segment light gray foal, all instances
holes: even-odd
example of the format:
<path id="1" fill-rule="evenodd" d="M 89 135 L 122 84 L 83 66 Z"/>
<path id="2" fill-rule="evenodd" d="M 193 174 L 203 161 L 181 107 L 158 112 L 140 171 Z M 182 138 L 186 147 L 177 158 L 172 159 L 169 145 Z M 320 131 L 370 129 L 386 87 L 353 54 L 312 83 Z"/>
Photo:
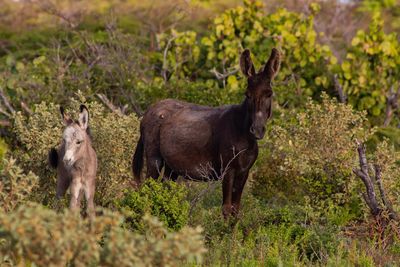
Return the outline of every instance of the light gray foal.
<path id="1" fill-rule="evenodd" d="M 49 162 L 51 166 L 57 169 L 58 176 L 57 183 L 57 190 L 56 195 L 58 199 L 65 195 L 66 190 L 70 187 L 71 194 L 70 207 L 71 210 L 78 210 L 80 207 L 82 193 L 84 193 L 87 203 L 87 213 L 91 219 L 95 214 L 94 205 L 95 183 L 97 167 L 97 157 L 95 151 L 92 146 L 88 128 L 89 116 L 88 109 L 83 104 L 80 107 L 79 121 L 74 121 L 65 113 L 63 108 L 59 107 L 65 127 L 62 138 L 62 143 L 58 150 L 54 148 L 49 151 Z"/>

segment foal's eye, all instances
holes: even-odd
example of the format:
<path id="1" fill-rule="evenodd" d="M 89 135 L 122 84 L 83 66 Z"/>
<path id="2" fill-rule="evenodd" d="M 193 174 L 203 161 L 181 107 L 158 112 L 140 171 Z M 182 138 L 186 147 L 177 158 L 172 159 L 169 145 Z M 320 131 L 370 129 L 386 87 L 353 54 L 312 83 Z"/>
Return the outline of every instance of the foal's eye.
<path id="1" fill-rule="evenodd" d="M 76 144 L 80 145 L 82 142 L 83 141 L 77 141 Z"/>

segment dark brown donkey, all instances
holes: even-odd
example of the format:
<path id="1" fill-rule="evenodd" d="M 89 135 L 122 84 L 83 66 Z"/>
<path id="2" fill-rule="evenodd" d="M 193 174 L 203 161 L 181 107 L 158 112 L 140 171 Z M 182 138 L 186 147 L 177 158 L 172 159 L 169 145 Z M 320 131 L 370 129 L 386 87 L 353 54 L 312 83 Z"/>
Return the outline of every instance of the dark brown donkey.
<path id="1" fill-rule="evenodd" d="M 223 178 L 223 213 L 224 217 L 238 214 L 242 191 L 248 177 L 249 171 L 258 156 L 258 147 L 257 140 L 262 139 L 265 133 L 265 123 L 271 117 L 272 99 L 273 94 L 271 82 L 279 70 L 280 62 L 280 53 L 274 48 L 265 66 L 257 74 L 252 62 L 249 50 L 244 50 L 240 59 L 240 66 L 243 73 L 248 78 L 248 83 L 244 101 L 240 104 L 220 107 L 212 107 L 202 106 L 171 99 L 162 100 L 147 110 L 141 122 L 140 131 L 141 135 L 132 162 L 133 173 L 138 183 L 140 183 L 140 175 L 143 165 L 143 155 L 145 151 L 147 166 L 147 176 L 155 178 L 160 175 L 160 170 L 164 167 L 165 175 L 174 179 L 179 175 L 196 180 L 202 180 Z M 205 176 L 205 166 L 209 169 Z"/>
<path id="2" fill-rule="evenodd" d="M 52 167 L 57 168 L 58 177 L 57 180 L 57 190 L 56 194 L 57 198 L 63 197 L 67 189 L 71 187 L 71 193 L 70 208 L 73 210 L 78 210 L 80 206 L 82 194 L 84 194 L 87 201 L 87 212 L 91 219 L 95 215 L 94 206 L 95 183 L 97 167 L 97 157 L 92 145 L 88 127 L 89 121 L 89 114 L 86 106 L 82 105 L 80 107 L 79 121 L 73 121 L 68 115 L 64 113 L 64 109 L 60 107 L 63 122 L 66 127 L 63 132 L 61 145 L 58 150 L 52 148 L 49 153 L 49 162 Z"/>

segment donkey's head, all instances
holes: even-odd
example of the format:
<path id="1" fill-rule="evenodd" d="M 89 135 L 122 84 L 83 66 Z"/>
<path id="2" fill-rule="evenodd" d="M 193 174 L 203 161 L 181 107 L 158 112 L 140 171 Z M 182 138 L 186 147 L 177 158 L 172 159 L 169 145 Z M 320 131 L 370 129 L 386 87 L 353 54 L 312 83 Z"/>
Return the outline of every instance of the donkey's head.
<path id="1" fill-rule="evenodd" d="M 246 92 L 246 99 L 249 110 L 248 111 L 250 115 L 250 126 L 249 130 L 251 135 L 258 139 L 263 139 L 265 132 L 265 122 L 271 117 L 272 111 L 272 98 L 273 94 L 271 82 L 279 71 L 280 63 L 280 56 L 279 51 L 273 47 L 270 57 L 265 65 L 258 73 L 256 72 L 250 56 L 250 52 L 247 48 L 242 52 L 240 60 L 240 66 L 242 71 L 248 80 L 248 84 Z"/>
<path id="2" fill-rule="evenodd" d="M 64 124 L 66 127 L 64 130 L 62 138 L 63 138 L 63 143 L 64 151 L 63 161 L 65 166 L 69 167 L 73 166 L 76 161 L 83 158 L 85 155 L 87 146 L 86 142 L 91 142 L 87 131 L 88 129 L 89 115 L 87 107 L 85 105 L 81 105 L 80 108 L 79 121 L 74 121 L 64 112 L 64 108 L 60 106 L 60 110 Z"/>

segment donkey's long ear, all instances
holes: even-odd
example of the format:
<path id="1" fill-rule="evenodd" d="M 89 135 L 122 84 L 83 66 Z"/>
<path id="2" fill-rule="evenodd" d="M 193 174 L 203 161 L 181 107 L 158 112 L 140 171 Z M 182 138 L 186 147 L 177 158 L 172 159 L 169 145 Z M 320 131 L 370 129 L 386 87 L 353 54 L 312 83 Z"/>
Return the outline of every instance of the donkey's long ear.
<path id="1" fill-rule="evenodd" d="M 65 125 L 67 126 L 73 122 L 73 121 L 68 114 L 66 114 L 64 109 L 61 105 L 60 107 L 60 111 L 62 120 L 64 124 Z"/>
<path id="2" fill-rule="evenodd" d="M 240 59 L 240 67 L 243 73 L 246 77 L 250 77 L 254 75 L 255 75 L 255 69 L 251 59 L 250 52 L 248 49 L 245 49 L 242 53 Z"/>
<path id="3" fill-rule="evenodd" d="M 269 78 L 272 80 L 276 76 L 279 71 L 281 59 L 280 56 L 280 52 L 275 48 L 273 48 L 271 52 L 270 58 L 268 60 L 264 68 L 264 72 L 267 76 Z"/>
<path id="4" fill-rule="evenodd" d="M 81 128 L 85 130 L 88 128 L 89 118 L 89 114 L 88 110 L 86 106 L 82 104 L 80 107 L 79 122 Z"/>

